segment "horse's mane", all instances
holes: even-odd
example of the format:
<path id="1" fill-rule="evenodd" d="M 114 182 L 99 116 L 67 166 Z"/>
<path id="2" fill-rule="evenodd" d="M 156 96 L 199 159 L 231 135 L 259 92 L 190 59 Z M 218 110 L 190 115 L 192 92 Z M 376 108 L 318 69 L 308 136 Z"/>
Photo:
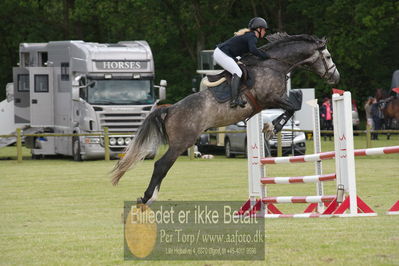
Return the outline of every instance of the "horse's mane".
<path id="1" fill-rule="evenodd" d="M 324 37 L 321 39 L 316 36 L 312 35 L 305 34 L 297 35 L 290 35 L 285 32 L 278 32 L 267 36 L 266 38 L 269 42 L 269 43 L 261 47 L 261 49 L 267 50 L 271 49 L 276 46 L 278 46 L 284 44 L 288 42 L 300 41 L 304 41 L 314 43 L 317 45 L 317 48 L 321 48 L 325 46 L 327 41 Z"/>
<path id="2" fill-rule="evenodd" d="M 270 42 L 258 48 L 266 51 L 270 51 L 273 49 L 277 49 L 287 44 L 287 43 L 305 41 L 303 42 L 308 42 L 312 43 L 316 45 L 316 49 L 321 49 L 325 47 L 327 42 L 326 38 L 318 38 L 317 36 L 305 34 L 295 35 L 290 35 L 285 32 L 278 32 L 265 37 Z M 254 63 L 254 60 L 259 60 L 258 58 L 250 54 L 247 54 L 242 58 L 243 62 L 250 65 Z"/>

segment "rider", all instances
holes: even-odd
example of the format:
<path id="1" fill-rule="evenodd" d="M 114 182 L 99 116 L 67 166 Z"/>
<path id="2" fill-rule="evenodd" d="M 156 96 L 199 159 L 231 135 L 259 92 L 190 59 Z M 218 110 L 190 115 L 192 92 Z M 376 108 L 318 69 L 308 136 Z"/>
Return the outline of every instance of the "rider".
<path id="1" fill-rule="evenodd" d="M 231 87 L 231 92 L 232 96 L 230 104 L 231 107 L 235 107 L 238 105 L 242 107 L 245 107 L 246 102 L 241 99 L 238 94 L 238 91 L 242 74 L 241 70 L 237 63 L 237 57 L 249 52 L 256 56 L 257 56 L 264 60 L 268 59 L 270 57 L 264 51 L 257 48 L 256 45 L 258 39 L 264 37 L 268 28 L 266 20 L 260 17 L 255 17 L 249 21 L 248 28 L 242 29 L 235 33 L 235 36 L 222 43 L 217 45 L 213 55 L 215 62 L 232 74 Z"/>

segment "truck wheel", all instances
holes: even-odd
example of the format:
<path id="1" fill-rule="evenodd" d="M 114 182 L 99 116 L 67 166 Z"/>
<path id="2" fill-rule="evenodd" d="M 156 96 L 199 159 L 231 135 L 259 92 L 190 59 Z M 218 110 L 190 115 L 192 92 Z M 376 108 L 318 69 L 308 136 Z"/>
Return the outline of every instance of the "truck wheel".
<path id="1" fill-rule="evenodd" d="M 32 154 L 31 157 L 33 160 L 39 160 L 43 158 L 43 156 L 42 155 Z"/>
<path id="2" fill-rule="evenodd" d="M 235 155 L 231 153 L 231 144 L 228 138 L 227 140 L 226 138 L 225 143 L 225 156 L 228 158 L 234 158 L 235 156 Z"/>
<path id="3" fill-rule="evenodd" d="M 73 137 L 72 140 L 72 148 L 73 160 L 76 161 L 82 161 L 81 152 L 79 137 Z"/>

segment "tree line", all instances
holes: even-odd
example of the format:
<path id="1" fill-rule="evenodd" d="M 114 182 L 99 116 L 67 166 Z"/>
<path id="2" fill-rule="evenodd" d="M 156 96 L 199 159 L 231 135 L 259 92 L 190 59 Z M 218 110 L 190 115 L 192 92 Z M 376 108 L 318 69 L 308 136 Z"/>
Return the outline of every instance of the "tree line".
<path id="1" fill-rule="evenodd" d="M 18 63 L 18 47 L 21 42 L 45 42 L 59 40 L 82 40 L 90 42 L 98 42 L 111 43 L 123 40 L 145 40 L 149 42 L 154 54 L 157 82 L 161 79 L 168 79 L 167 103 L 173 103 L 192 93 L 192 80 L 198 65 L 198 55 L 201 50 L 212 49 L 219 43 L 231 37 L 238 29 L 246 27 L 251 17 L 262 16 L 268 21 L 270 29 L 269 33 L 284 32 L 291 34 L 313 34 L 319 37 L 327 36 L 328 48 L 341 74 L 341 81 L 337 88 L 351 91 L 355 99 L 362 102 L 368 95 L 374 95 L 375 88 L 389 89 L 393 71 L 399 68 L 399 2 L 392 0 L 306 0 L 300 1 L 288 0 L 122 0 L 4 0 L 0 4 L 0 70 L 0 99 L 5 98 L 5 84 L 12 81 L 12 68 Z M 314 74 L 299 70 L 293 73 L 292 85 L 295 88 L 315 87 L 318 98 L 331 94 L 331 87 Z M 259 45 L 266 43 L 260 40 Z"/>

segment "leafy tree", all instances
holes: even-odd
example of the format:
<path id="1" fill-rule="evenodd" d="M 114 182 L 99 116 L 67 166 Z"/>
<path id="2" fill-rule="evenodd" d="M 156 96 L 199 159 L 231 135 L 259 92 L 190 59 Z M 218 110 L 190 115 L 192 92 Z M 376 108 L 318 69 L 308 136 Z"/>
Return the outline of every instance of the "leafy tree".
<path id="1" fill-rule="evenodd" d="M 399 2 L 379 0 L 346 0 L 324 1 L 311 0 L 307 1 L 290 1 L 290 11 L 299 14 L 306 22 L 296 26 L 298 31 L 313 33 L 319 36 L 327 36 L 329 40 L 328 47 L 341 74 L 340 88 L 352 91 L 354 97 L 363 100 L 369 95 L 374 95 L 375 88 L 381 87 L 385 88 L 389 87 L 391 75 L 399 65 L 399 34 L 399 16 Z M 306 74 L 300 73 L 294 82 L 307 85 L 311 83 L 317 84 L 317 88 L 322 88 L 325 95 L 331 94 L 328 86 Z"/>
<path id="2" fill-rule="evenodd" d="M 399 67 L 399 18 L 399 2 L 388 0 L 308 0 L 304 1 L 286 0 L 224 0 L 123 0 L 64 0 L 60 1 L 48 0 L 2 0 L 0 4 L 0 61 L 0 99 L 5 97 L 5 83 L 12 81 L 12 67 L 17 65 L 19 42 L 45 42 L 57 40 L 79 39 L 87 41 L 113 43 L 122 40 L 147 40 L 151 46 L 154 54 L 157 78 L 168 79 L 168 103 L 176 102 L 191 93 L 191 79 L 195 74 L 198 52 L 204 49 L 212 49 L 219 43 L 232 36 L 233 32 L 246 26 L 250 17 L 261 16 L 267 19 L 272 32 L 286 31 L 290 34 L 314 34 L 320 37 L 325 36 L 329 39 L 328 47 L 341 74 L 341 82 L 338 88 L 351 90 L 358 100 L 362 100 L 367 96 L 373 94 L 373 90 L 378 87 L 389 88 L 392 72 Z M 303 71 L 298 71 L 293 74 L 293 87 L 317 87 L 317 97 L 329 95 L 331 87 L 327 85 L 318 77 Z"/>

